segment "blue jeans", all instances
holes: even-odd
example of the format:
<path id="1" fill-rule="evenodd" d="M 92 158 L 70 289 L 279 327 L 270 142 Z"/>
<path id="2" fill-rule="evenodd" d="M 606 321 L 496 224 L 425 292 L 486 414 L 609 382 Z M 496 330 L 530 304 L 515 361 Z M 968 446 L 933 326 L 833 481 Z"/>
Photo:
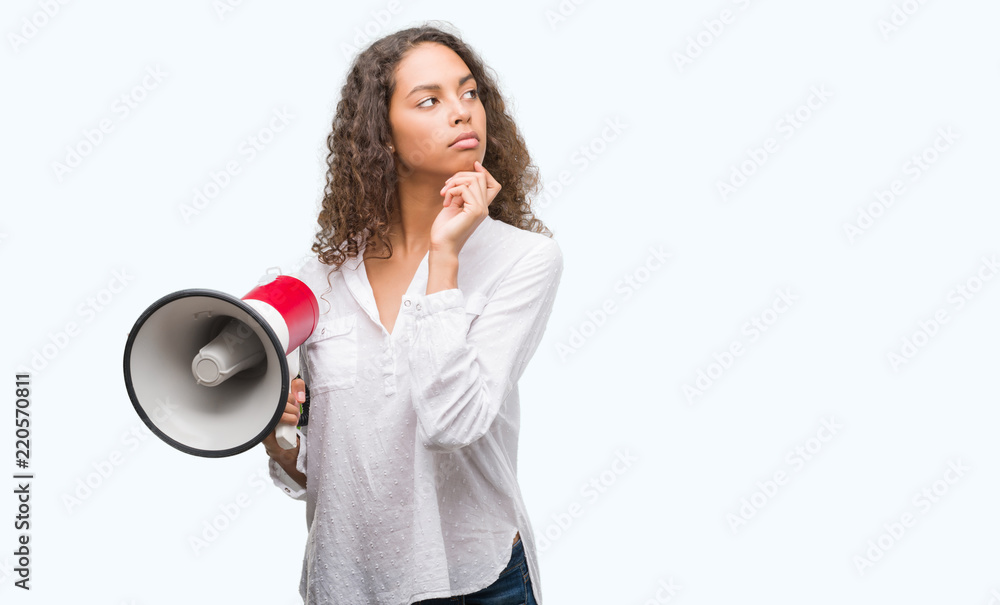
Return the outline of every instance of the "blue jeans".
<path id="1" fill-rule="evenodd" d="M 519 537 L 513 546 L 511 558 L 507 566 L 494 583 L 479 591 L 466 595 L 425 600 L 414 603 L 415 605 L 536 605 L 530 580 L 522 542 Z"/>

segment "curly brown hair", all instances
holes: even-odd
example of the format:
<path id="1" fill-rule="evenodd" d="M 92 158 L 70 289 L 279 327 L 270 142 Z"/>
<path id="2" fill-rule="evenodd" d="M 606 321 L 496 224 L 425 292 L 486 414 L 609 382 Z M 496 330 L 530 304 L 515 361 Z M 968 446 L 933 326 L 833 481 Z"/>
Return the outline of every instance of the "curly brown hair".
<path id="1" fill-rule="evenodd" d="M 503 187 L 489 206 L 489 217 L 522 229 L 553 236 L 531 210 L 528 197 L 537 190 L 539 182 L 538 168 L 532 164 L 523 138 L 507 109 L 497 85 L 495 74 L 457 35 L 426 24 L 399 31 L 375 41 L 354 59 L 342 88 L 327 143 L 328 148 L 326 182 L 321 210 L 317 220 L 319 227 L 312 249 L 322 263 L 338 268 L 343 262 L 359 254 L 358 236 L 368 230 L 367 247 L 383 241 L 391 258 L 392 252 L 387 236 L 390 214 L 399 205 L 395 159 L 388 148 L 390 141 L 389 106 L 395 87 L 395 69 L 407 52 L 419 43 L 434 42 L 449 47 L 465 62 L 475 79 L 487 120 L 487 148 L 483 165 Z"/>

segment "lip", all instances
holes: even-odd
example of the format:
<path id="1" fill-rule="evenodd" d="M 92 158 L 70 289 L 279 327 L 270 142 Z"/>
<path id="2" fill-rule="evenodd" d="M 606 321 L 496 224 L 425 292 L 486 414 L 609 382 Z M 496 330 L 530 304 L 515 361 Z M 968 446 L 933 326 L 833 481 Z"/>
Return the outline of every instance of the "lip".
<path id="1" fill-rule="evenodd" d="M 479 139 L 477 132 L 472 131 L 468 131 L 459 135 L 450 145 L 454 145 L 459 142 L 468 139 L 475 139 L 478 143 Z"/>

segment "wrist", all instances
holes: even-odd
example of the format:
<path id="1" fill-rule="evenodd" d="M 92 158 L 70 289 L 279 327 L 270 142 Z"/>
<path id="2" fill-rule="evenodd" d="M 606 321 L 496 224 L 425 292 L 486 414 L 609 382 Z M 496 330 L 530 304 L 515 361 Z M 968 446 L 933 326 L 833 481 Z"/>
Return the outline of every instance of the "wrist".
<path id="1" fill-rule="evenodd" d="M 457 288 L 458 260 L 457 253 L 441 250 L 435 251 L 432 247 L 428 257 L 428 280 L 426 294 L 432 294 L 439 291 Z"/>
<path id="2" fill-rule="evenodd" d="M 287 462 L 290 460 L 293 462 L 297 459 L 300 443 L 300 439 L 296 435 L 296 446 L 290 449 L 286 449 L 279 447 L 269 447 L 265 444 L 265 451 L 267 455 L 278 463 Z"/>
<path id="3" fill-rule="evenodd" d="M 457 263 L 458 254 L 458 250 L 454 248 L 451 244 L 439 244 L 431 243 L 429 247 L 429 260 L 435 257 L 442 260 L 455 260 Z"/>

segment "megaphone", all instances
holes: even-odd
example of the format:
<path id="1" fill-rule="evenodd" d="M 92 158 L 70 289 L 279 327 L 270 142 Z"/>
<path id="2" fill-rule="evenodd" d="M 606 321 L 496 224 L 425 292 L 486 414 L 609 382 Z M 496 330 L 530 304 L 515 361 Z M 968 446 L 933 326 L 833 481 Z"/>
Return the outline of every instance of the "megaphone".
<path id="1" fill-rule="evenodd" d="M 294 277 L 269 273 L 242 299 L 212 289 L 187 289 L 166 295 L 148 307 L 140 316 L 129 333 L 124 354 L 125 385 L 134 408 L 147 427 L 164 442 L 185 453 L 206 457 L 223 457 L 241 453 L 261 442 L 277 425 L 276 438 L 282 449 L 294 448 L 297 442 L 295 426 L 278 422 L 286 406 L 291 380 L 298 372 L 297 348 L 310 336 L 318 321 L 318 303 L 309 286 Z"/>

